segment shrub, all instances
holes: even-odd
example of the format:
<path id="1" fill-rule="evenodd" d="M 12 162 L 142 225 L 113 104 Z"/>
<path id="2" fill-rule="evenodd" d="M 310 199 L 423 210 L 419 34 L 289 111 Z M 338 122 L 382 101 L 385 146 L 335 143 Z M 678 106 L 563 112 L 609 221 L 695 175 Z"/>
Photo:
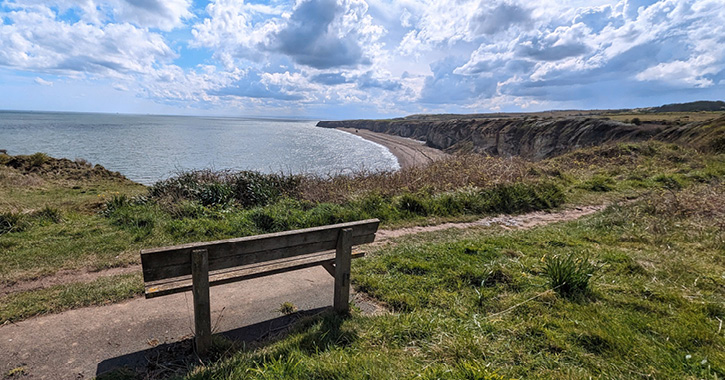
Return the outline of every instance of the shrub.
<path id="1" fill-rule="evenodd" d="M 560 295 L 567 298 L 572 298 L 578 296 L 585 295 L 590 291 L 588 282 L 597 268 L 589 262 L 587 257 L 581 257 L 575 258 L 573 253 L 566 256 L 555 256 L 546 260 L 544 271 L 546 276 L 549 280 L 550 286 Z"/>
<path id="2" fill-rule="evenodd" d="M 631 123 L 638 126 L 642 124 L 642 121 L 638 118 L 636 117 L 631 120 Z"/>
<path id="3" fill-rule="evenodd" d="M 204 206 L 224 205 L 232 200 L 232 188 L 228 185 L 223 183 L 213 182 L 211 183 L 203 184 L 199 189 L 197 195 L 198 200 Z"/>
<path id="4" fill-rule="evenodd" d="M 421 194 L 415 194 L 406 193 L 401 196 L 396 203 L 396 207 L 402 211 L 405 211 L 415 215 L 425 216 L 429 214 L 429 209 L 426 201 Z"/>
<path id="5" fill-rule="evenodd" d="M 216 172 L 209 170 L 183 172 L 176 176 L 156 183 L 149 189 L 150 196 L 159 199 L 167 199 L 173 202 L 184 200 L 197 201 L 206 206 L 227 204 L 233 200 L 245 208 L 249 208 L 267 205 L 284 196 L 293 196 L 297 194 L 300 181 L 302 177 L 297 175 L 289 176 L 273 174 L 265 174 L 253 171 L 230 172 L 226 171 Z"/>
<path id="6" fill-rule="evenodd" d="M 270 203 L 282 196 L 292 196 L 296 194 L 302 177 L 296 175 L 292 176 L 288 176 L 273 174 L 264 174 L 252 171 L 243 171 L 233 175 L 230 179 L 232 189 L 234 197 L 239 204 L 246 208 L 265 205 Z"/>

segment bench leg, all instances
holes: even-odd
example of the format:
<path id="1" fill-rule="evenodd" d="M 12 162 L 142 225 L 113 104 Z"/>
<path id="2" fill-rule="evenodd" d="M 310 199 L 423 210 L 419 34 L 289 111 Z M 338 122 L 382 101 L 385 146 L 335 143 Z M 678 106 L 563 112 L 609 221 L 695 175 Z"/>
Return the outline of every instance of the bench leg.
<path id="1" fill-rule="evenodd" d="M 208 267 L 208 253 L 206 249 L 202 249 L 192 251 L 192 274 L 195 329 L 195 345 L 198 356 L 205 356 L 211 346 L 211 324 Z"/>
<path id="2" fill-rule="evenodd" d="M 345 228 L 340 231 L 338 238 L 335 261 L 335 269 L 334 274 L 335 278 L 334 295 L 334 310 L 339 313 L 344 314 L 349 313 L 350 272 L 352 245 L 352 228 Z"/>

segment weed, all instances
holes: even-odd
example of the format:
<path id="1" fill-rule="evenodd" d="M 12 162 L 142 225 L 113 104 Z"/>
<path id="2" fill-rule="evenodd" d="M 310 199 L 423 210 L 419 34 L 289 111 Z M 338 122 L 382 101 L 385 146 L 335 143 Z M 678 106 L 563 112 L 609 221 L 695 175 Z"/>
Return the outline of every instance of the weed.
<path id="1" fill-rule="evenodd" d="M 588 294 L 590 290 L 589 285 L 590 280 L 597 268 L 589 262 L 588 257 L 575 257 L 574 252 L 564 256 L 558 255 L 546 259 L 545 263 L 544 272 L 549 281 L 549 285 L 558 293 L 565 298 L 573 298 Z"/>
<path id="2" fill-rule="evenodd" d="M 6 212 L 4 213 L 0 213 L 0 235 L 12 232 L 21 231 L 25 228 L 24 218 L 23 218 L 22 214 L 10 212 Z"/>
<path id="3" fill-rule="evenodd" d="M 295 313 L 297 310 L 297 308 L 293 303 L 289 302 L 286 302 L 282 303 L 277 311 L 285 315 L 289 315 Z"/>
<path id="4" fill-rule="evenodd" d="M 53 224 L 61 223 L 63 220 L 61 211 L 57 208 L 48 206 L 46 206 L 42 209 L 34 212 L 30 216 L 42 224 L 49 223 L 55 223 Z"/>
<path id="5" fill-rule="evenodd" d="M 38 152 L 28 156 L 29 162 L 30 167 L 40 167 L 46 163 L 50 160 L 50 158 L 47 154 Z"/>

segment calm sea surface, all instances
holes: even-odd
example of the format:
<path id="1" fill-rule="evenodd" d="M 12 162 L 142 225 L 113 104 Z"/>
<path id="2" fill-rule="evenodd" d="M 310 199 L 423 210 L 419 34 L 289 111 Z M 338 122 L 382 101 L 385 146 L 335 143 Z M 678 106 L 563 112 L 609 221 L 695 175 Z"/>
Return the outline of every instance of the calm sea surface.
<path id="1" fill-rule="evenodd" d="M 294 121 L 258 119 L 97 114 L 16 112 L 0 111 L 0 148 L 13 155 L 43 152 L 55 157 L 82 158 L 123 174 L 134 181 L 147 184 L 166 178 L 181 170 L 210 168 L 214 169 L 255 170 L 268 173 L 292 173 L 335 174 L 362 170 L 394 170 L 399 168 L 396 158 L 384 147 L 345 132 L 315 127 L 316 121 Z"/>

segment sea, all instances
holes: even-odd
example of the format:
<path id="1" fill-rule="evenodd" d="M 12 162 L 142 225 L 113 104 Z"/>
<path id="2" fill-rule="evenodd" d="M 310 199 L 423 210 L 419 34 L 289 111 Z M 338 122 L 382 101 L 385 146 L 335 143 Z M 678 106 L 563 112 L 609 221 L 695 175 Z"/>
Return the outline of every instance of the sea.
<path id="1" fill-rule="evenodd" d="M 183 171 L 201 169 L 224 170 L 251 170 L 267 173 L 327 175 L 347 174 L 362 171 L 387 171 L 399 169 L 398 161 L 387 148 L 354 135 L 337 130 L 315 127 L 317 121 L 247 118 L 75 113 L 0 111 L 0 148 L 13 155 L 41 152 L 57 158 L 82 159 L 120 173 L 134 181 L 148 185 L 170 177 Z"/>

